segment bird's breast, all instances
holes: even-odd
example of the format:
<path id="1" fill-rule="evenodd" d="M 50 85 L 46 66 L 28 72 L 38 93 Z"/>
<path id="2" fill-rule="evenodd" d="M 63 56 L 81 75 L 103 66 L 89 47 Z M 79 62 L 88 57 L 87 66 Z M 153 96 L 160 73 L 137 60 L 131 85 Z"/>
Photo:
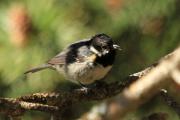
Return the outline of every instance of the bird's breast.
<path id="1" fill-rule="evenodd" d="M 105 77 L 105 75 L 109 72 L 112 67 L 112 66 L 103 67 L 102 65 L 94 65 L 93 63 L 89 63 L 83 62 L 85 63 L 75 63 L 68 66 L 68 70 L 66 74 L 67 78 L 74 82 L 80 82 L 80 83 L 85 85 L 90 84 L 97 80 L 99 80 Z"/>

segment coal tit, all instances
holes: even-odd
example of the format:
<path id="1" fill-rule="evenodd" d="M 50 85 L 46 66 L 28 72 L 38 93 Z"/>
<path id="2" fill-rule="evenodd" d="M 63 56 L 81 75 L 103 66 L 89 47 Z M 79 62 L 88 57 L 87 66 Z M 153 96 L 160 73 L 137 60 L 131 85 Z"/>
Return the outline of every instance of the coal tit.
<path id="1" fill-rule="evenodd" d="M 67 79 L 71 81 L 76 83 L 80 83 L 82 85 L 88 85 L 93 83 L 97 80 L 100 80 L 104 78 L 111 69 L 115 59 L 116 51 L 117 50 L 121 48 L 117 45 L 113 44 L 112 38 L 107 35 L 102 33 L 103 34 L 97 34 L 89 39 L 79 41 L 70 45 L 61 52 L 51 59 L 46 63 L 38 67 L 29 70 L 25 72 L 25 74 L 29 73 L 33 73 L 47 68 L 53 69 L 64 75 Z"/>

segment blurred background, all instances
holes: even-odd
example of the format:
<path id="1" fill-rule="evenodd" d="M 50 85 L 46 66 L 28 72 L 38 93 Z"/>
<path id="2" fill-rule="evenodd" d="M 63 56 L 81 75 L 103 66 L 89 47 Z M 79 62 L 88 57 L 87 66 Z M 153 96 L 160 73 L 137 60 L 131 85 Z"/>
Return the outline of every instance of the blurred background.
<path id="1" fill-rule="evenodd" d="M 28 0 L 0 0 L 0 97 L 16 97 L 37 92 L 45 92 L 63 90 L 68 90 L 79 86 L 73 84 L 66 80 L 56 72 L 51 70 L 47 70 L 26 76 L 22 74 L 28 69 L 46 62 L 50 58 L 54 56 L 66 46 L 71 43 L 81 39 L 88 38 L 97 33 L 105 33 L 112 37 L 115 42 L 120 45 L 123 51 L 119 52 L 113 69 L 107 78 L 108 82 L 120 80 L 128 75 L 139 71 L 155 62 L 161 57 L 175 49 L 180 43 L 180 0 L 97 0 Z M 178 115 L 157 97 L 152 100 L 128 116 L 123 119 L 128 120 L 138 120 L 142 118 L 147 114 L 157 111 L 168 113 L 168 120 L 178 120 Z M 82 105 L 76 105 L 70 109 L 68 114 L 72 114 L 73 120 L 80 114 L 90 109 L 93 104 L 97 104 L 97 102 L 89 102 Z M 48 120 L 50 115 L 38 112 L 29 112 L 24 115 L 24 120 Z M 0 114 L 0 119 L 4 119 L 6 118 Z M 71 112 L 76 108 L 76 113 Z"/>

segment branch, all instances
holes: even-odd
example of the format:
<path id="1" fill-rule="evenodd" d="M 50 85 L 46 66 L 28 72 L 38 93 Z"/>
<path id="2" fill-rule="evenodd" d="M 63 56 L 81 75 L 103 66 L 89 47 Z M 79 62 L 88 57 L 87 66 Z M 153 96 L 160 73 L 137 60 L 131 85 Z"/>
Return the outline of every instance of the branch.
<path id="1" fill-rule="evenodd" d="M 127 88 L 123 90 L 123 91 L 118 97 L 117 101 L 114 102 L 117 104 L 116 110 L 111 111 L 111 109 L 108 111 L 109 115 L 107 115 L 108 120 L 109 119 L 113 119 L 114 120 L 121 117 L 131 110 L 135 109 L 136 108 L 152 97 L 159 92 L 160 89 L 165 88 L 170 84 L 173 83 L 173 76 L 174 70 L 179 70 L 180 68 L 180 48 L 179 48 L 170 56 L 168 56 L 168 58 L 160 61 L 162 62 L 153 69 L 145 76 L 139 79 L 139 80 L 132 84 Z"/>
<path id="2" fill-rule="evenodd" d="M 150 78 L 148 78 L 146 76 L 149 76 L 149 74 L 151 74 L 151 72 L 153 70 L 153 68 L 157 67 L 158 70 L 160 68 L 160 65 L 158 65 L 160 63 L 164 61 L 169 61 L 170 59 L 174 60 L 174 57 L 176 53 L 171 53 L 164 57 L 163 59 L 147 68 L 144 70 L 129 76 L 122 81 L 127 81 L 123 83 L 117 81 L 118 82 L 110 83 L 110 84 L 102 84 L 99 86 L 92 89 L 84 90 L 84 89 L 76 89 L 71 91 L 60 91 L 56 93 L 54 92 L 53 93 L 36 93 L 31 95 L 24 96 L 14 99 L 13 98 L 0 98 L 0 113 L 2 113 L 10 116 L 20 116 L 23 115 L 23 113 L 28 110 L 37 110 L 37 111 L 49 112 L 50 113 L 62 112 L 66 107 L 68 107 L 70 104 L 73 104 L 81 101 L 90 101 L 90 100 L 103 100 L 103 99 L 106 99 L 116 95 L 122 92 L 122 91 L 126 87 L 129 86 L 131 83 L 135 81 L 138 80 L 137 82 L 140 83 L 144 83 L 143 81 L 143 79 L 142 80 L 140 78 L 146 78 L 148 81 L 145 84 L 148 89 L 148 83 L 149 85 L 155 85 L 153 83 L 149 82 L 150 81 Z M 125 91 L 129 91 L 129 92 L 123 92 L 123 94 L 128 96 L 128 94 L 130 92 L 130 94 L 129 95 L 132 95 L 133 96 L 133 94 L 131 94 L 130 90 L 133 90 L 138 88 L 139 91 L 142 91 L 142 93 L 138 93 L 141 96 L 140 94 L 142 94 L 143 93 L 143 95 L 148 94 L 148 90 L 144 90 L 145 89 L 144 84 L 141 86 L 138 87 L 132 87 L 132 85 L 135 86 L 134 83 L 130 86 L 130 90 L 128 90 L 126 89 Z M 154 77 L 152 81 L 162 87 L 163 86 L 163 84 L 158 84 L 162 82 L 156 82 L 156 81 L 154 81 L 155 79 L 158 80 L 159 78 L 158 77 Z M 152 93 L 155 93 L 160 90 L 155 89 L 155 90 L 151 90 Z M 171 70 L 173 68 L 172 66 L 167 68 Z M 137 98 L 138 96 L 134 96 L 138 100 Z M 133 104 L 128 102 L 128 104 Z M 159 75 L 159 72 L 156 75 Z M 128 110 L 130 107 L 128 106 Z M 167 73 L 170 73 L 166 71 Z M 172 61 L 174 63 L 174 61 Z M 162 63 L 163 65 L 164 63 Z M 140 80 L 138 80 L 139 78 Z M 165 83 L 167 83 L 166 81 Z M 179 49 L 178 49 L 179 52 Z"/>
<path id="3" fill-rule="evenodd" d="M 58 107 L 54 106 L 39 104 L 40 103 L 35 103 L 25 102 L 17 99 L 9 98 L 0 98 L 0 113 L 4 113 L 12 116 L 18 116 L 22 115 L 25 111 L 26 110 L 36 110 L 46 112 L 51 112 L 49 113 L 53 112 L 58 111 Z"/>

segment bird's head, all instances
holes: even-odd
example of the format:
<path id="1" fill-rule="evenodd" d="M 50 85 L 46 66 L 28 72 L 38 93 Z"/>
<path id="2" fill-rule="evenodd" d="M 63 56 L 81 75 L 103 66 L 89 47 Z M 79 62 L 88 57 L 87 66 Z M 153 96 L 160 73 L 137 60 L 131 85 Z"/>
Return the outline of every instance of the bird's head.
<path id="1" fill-rule="evenodd" d="M 91 38 L 90 50 L 94 53 L 98 55 L 100 57 L 110 53 L 112 51 L 116 50 L 120 50 L 120 46 L 117 45 L 113 43 L 113 42 L 112 38 L 107 35 L 102 33 L 103 34 L 97 34 Z"/>

